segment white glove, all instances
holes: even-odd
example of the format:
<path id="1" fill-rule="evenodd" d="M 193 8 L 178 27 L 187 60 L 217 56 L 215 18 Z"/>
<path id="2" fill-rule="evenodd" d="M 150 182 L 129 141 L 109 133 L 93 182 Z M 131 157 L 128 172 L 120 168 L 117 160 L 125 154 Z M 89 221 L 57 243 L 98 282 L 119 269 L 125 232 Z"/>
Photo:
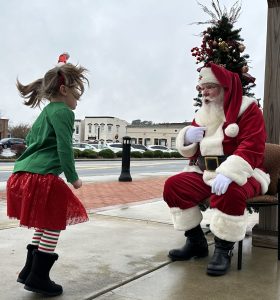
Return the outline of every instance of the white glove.
<path id="1" fill-rule="evenodd" d="M 193 143 L 199 142 L 203 139 L 204 133 L 204 132 L 206 129 L 206 127 L 197 127 L 191 126 L 191 127 L 187 129 L 185 135 L 184 139 L 185 145 L 187 145 Z"/>
<path id="2" fill-rule="evenodd" d="M 214 180 L 212 184 L 212 187 L 211 192 L 217 195 L 219 195 L 223 194 L 227 191 L 228 187 L 232 181 L 233 180 L 221 174 L 218 174 Z"/>

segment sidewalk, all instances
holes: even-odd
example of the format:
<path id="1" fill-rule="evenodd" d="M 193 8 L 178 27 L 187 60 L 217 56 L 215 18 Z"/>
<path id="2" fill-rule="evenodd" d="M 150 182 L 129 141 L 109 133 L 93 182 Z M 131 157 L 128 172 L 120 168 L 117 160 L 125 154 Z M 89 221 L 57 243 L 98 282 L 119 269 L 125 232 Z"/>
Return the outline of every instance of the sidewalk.
<path id="1" fill-rule="evenodd" d="M 64 286 L 64 295 L 52 299 L 71 300 L 91 299 L 106 300 L 179 300 L 190 299 L 209 300 L 262 299 L 276 300 L 280 299 L 279 285 L 280 281 L 279 264 L 277 260 L 276 250 L 252 247 L 250 235 L 244 240 L 243 267 L 241 271 L 237 271 L 237 245 L 234 255 L 230 272 L 226 276 L 218 277 L 208 277 L 205 272 L 209 257 L 185 262 L 170 262 L 167 255 L 169 249 L 182 246 L 185 240 L 182 232 L 174 231 L 169 214 L 169 210 L 162 199 L 162 188 L 166 177 L 140 178 L 129 183 L 111 182 L 103 182 L 85 183 L 83 189 L 75 191 L 85 204 L 90 214 L 90 221 L 73 226 L 69 226 L 66 231 L 62 232 L 57 251 L 59 258 L 52 269 L 51 278 Z M 0 251 L 1 261 L 0 299 L 18 300 L 37 299 L 45 299 L 39 295 L 24 290 L 22 285 L 16 282 L 17 275 L 25 260 L 26 253 L 25 245 L 30 242 L 33 231 L 23 228 L 18 228 L 16 221 L 7 220 L 5 213 L 6 206 L 4 201 L 0 201 Z M 204 212 L 203 227 L 209 222 L 211 215 L 211 210 Z M 250 224 L 248 231 L 257 221 L 257 216 L 254 214 L 249 216 Z M 208 233 L 210 256 L 213 252 L 213 237 Z M 1 226 L 9 222 L 10 226 Z"/>

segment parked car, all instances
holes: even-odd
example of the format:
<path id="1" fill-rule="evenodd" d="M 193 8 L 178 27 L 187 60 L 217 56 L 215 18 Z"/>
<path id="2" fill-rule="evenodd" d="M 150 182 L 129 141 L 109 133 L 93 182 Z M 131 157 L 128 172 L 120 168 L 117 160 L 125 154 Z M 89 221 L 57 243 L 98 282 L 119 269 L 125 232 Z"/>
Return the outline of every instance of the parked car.
<path id="1" fill-rule="evenodd" d="M 159 145 L 149 145 L 151 146 L 147 146 L 147 149 L 151 151 L 154 151 L 159 150 L 163 152 L 172 152 L 172 150 L 165 146 Z"/>
<path id="2" fill-rule="evenodd" d="M 123 149 L 122 150 L 123 144 L 121 143 L 109 143 L 108 142 L 107 147 L 110 149 L 115 153 L 122 151 Z M 134 144 L 132 144 L 131 147 L 131 152 L 141 152 L 141 153 L 145 152 L 145 150 L 134 147 Z"/>
<path id="3" fill-rule="evenodd" d="M 74 143 L 72 144 L 73 148 L 73 149 L 77 149 L 81 151 L 88 150 L 92 150 L 96 152 L 98 152 L 102 150 L 103 149 L 98 149 L 98 145 L 93 144 L 81 143 Z"/>
<path id="4" fill-rule="evenodd" d="M 122 151 L 122 143 L 110 143 L 106 144 L 107 147 L 115 153 Z"/>
<path id="5" fill-rule="evenodd" d="M 11 148 L 12 145 L 21 144 L 26 145 L 26 143 L 24 139 L 20 138 L 4 138 L 0 140 L 0 142 L 2 145 L 4 149 Z"/>
<path id="6" fill-rule="evenodd" d="M 141 144 L 131 144 L 131 148 L 135 149 L 135 151 L 138 151 L 143 153 L 144 152 L 148 150 L 146 146 Z"/>

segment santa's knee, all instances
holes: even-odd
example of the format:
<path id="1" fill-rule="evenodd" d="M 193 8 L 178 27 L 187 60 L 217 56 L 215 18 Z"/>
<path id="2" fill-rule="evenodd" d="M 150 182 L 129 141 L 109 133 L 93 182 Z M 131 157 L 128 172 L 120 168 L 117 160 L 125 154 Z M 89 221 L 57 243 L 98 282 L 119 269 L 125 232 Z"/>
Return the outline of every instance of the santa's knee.
<path id="1" fill-rule="evenodd" d="M 165 182 L 163 192 L 163 198 L 166 203 L 167 203 L 169 207 L 175 207 L 180 206 L 180 203 L 178 203 L 178 199 L 180 198 L 180 193 L 178 190 L 178 181 L 177 176 L 171 176 L 173 177 L 169 177 Z"/>

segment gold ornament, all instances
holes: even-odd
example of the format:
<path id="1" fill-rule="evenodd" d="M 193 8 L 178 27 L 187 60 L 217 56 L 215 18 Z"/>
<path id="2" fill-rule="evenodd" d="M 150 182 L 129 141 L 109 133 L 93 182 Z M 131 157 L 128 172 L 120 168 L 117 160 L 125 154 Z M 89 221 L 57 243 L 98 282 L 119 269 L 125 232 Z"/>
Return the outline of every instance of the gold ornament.
<path id="1" fill-rule="evenodd" d="M 241 70 L 243 74 L 244 73 L 247 73 L 249 69 L 250 68 L 246 65 L 244 65 Z"/>
<path id="2" fill-rule="evenodd" d="M 228 44 L 224 41 L 222 41 L 218 43 L 219 48 L 224 52 L 228 52 L 229 51 Z"/>
<path id="3" fill-rule="evenodd" d="M 239 44 L 238 48 L 241 53 L 246 49 L 244 48 L 246 48 L 244 44 Z"/>

